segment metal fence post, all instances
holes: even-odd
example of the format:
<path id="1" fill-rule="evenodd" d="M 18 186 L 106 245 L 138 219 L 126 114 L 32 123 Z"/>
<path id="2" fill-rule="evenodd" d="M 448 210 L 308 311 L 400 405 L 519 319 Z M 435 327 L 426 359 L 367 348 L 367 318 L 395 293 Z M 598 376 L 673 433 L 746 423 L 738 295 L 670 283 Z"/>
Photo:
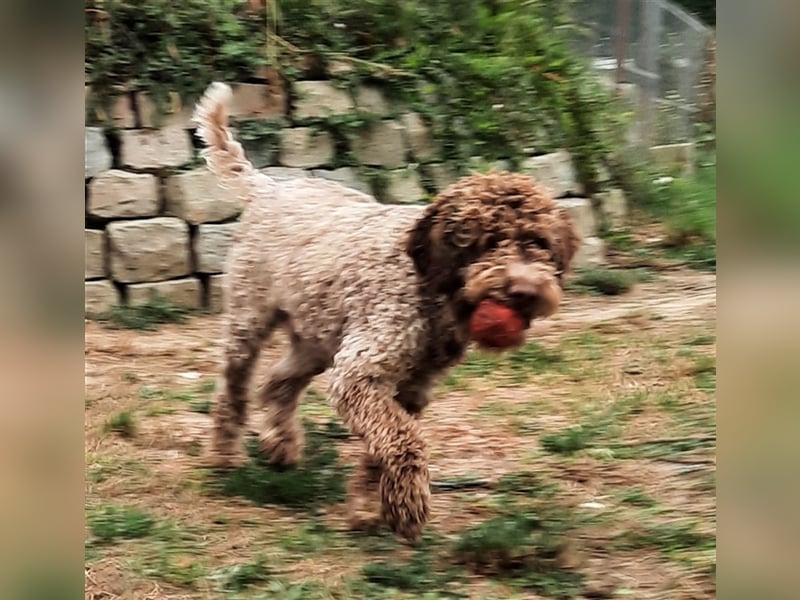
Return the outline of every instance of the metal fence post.
<path id="1" fill-rule="evenodd" d="M 640 117 L 641 121 L 640 138 L 642 144 L 646 147 L 653 145 L 656 123 L 656 106 L 660 93 L 659 59 L 661 50 L 662 8 L 660 0 L 644 0 L 642 4 L 641 19 L 642 33 L 638 60 L 642 73 L 640 103 Z"/>

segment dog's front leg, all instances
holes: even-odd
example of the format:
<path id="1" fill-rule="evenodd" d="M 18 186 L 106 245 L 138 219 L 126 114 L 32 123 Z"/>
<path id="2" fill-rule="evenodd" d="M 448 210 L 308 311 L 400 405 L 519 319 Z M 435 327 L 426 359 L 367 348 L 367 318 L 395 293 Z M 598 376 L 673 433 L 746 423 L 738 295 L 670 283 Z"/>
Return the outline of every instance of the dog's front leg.
<path id="1" fill-rule="evenodd" d="M 413 543 L 418 541 L 429 515 L 430 491 L 427 450 L 416 419 L 406 411 L 394 400 L 395 386 L 377 375 L 358 375 L 346 369 L 338 370 L 335 366 L 331 382 L 331 397 L 338 412 L 348 427 L 364 441 L 368 453 L 378 461 L 382 468 L 379 487 L 381 499 L 381 518 L 396 534 Z"/>

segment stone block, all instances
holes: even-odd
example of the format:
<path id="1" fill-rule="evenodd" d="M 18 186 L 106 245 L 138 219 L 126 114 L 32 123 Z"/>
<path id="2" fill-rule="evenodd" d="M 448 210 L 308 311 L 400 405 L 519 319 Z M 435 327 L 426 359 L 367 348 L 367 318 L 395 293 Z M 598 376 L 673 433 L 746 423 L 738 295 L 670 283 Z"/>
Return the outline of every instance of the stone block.
<path id="1" fill-rule="evenodd" d="M 107 228 L 109 241 L 110 269 L 113 279 L 120 282 L 129 283 L 159 281 L 188 275 L 191 271 L 190 260 L 189 227 L 183 220 L 172 217 L 157 217 L 150 219 L 111 222 Z"/>
<path id="2" fill-rule="evenodd" d="M 589 237 L 583 239 L 580 247 L 573 258 L 572 269 L 586 269 L 600 266 L 605 263 L 605 245 L 602 239 L 595 237 Z"/>
<path id="3" fill-rule="evenodd" d="M 299 81 L 294 83 L 295 103 L 293 115 L 295 119 L 323 118 L 328 116 L 346 114 L 354 110 L 354 104 L 349 94 L 344 90 L 340 89 L 325 81 Z"/>
<path id="4" fill-rule="evenodd" d="M 148 94 L 139 92 L 136 96 L 136 100 L 140 127 L 153 128 L 169 128 L 190 129 L 196 126 L 192 121 L 194 106 L 184 105 L 178 93 L 172 93 L 169 106 L 162 107 L 163 114 L 159 115 L 156 104 Z"/>
<path id="5" fill-rule="evenodd" d="M 88 211 L 91 215 L 102 218 L 121 218 L 155 216 L 159 211 L 158 182 L 154 175 L 128 172 L 112 169 L 101 174 L 93 179 L 90 185 Z"/>
<path id="6" fill-rule="evenodd" d="M 224 309 L 224 296 L 225 274 L 221 274 L 217 275 L 213 275 L 208 278 L 208 303 L 206 308 L 212 313 L 221 313 Z"/>
<path id="7" fill-rule="evenodd" d="M 355 98 L 355 105 L 358 110 L 377 115 L 384 116 L 390 115 L 391 107 L 384 94 L 380 88 L 376 86 L 359 86 L 356 91 Z"/>
<path id="8" fill-rule="evenodd" d="M 402 169 L 388 172 L 388 183 L 383 201 L 392 204 L 402 204 L 415 203 L 419 202 L 425 198 L 427 194 L 421 184 L 419 176 L 416 171 L 408 169 Z"/>
<path id="9" fill-rule="evenodd" d="M 557 200 L 558 206 L 568 211 L 574 221 L 577 232 L 584 239 L 597 235 L 597 225 L 591 201 L 585 198 L 564 198 Z"/>
<path id="10" fill-rule="evenodd" d="M 112 162 L 112 156 L 107 144 L 103 129 L 95 127 L 85 127 L 85 178 L 94 177 L 111 168 Z"/>
<path id="11" fill-rule="evenodd" d="M 571 157 L 564 149 L 557 152 L 540 156 L 531 157 L 525 160 L 522 165 L 522 171 L 532 176 L 539 182 L 548 188 L 553 197 L 557 198 L 572 194 L 581 194 L 583 190 L 578 181 Z"/>
<path id="12" fill-rule="evenodd" d="M 695 168 L 695 145 L 690 142 L 686 143 L 680 143 L 654 146 L 650 148 L 651 157 L 656 164 L 671 170 L 682 173 L 685 176 L 690 176 L 694 174 Z"/>
<path id="13" fill-rule="evenodd" d="M 136 121 L 130 94 L 126 93 L 115 97 L 111 105 L 111 112 L 110 119 L 112 124 L 116 127 L 122 129 L 132 128 L 136 127 Z"/>
<path id="14" fill-rule="evenodd" d="M 438 193 L 458 180 L 458 175 L 444 164 L 438 163 L 436 164 L 432 164 L 424 165 L 424 167 Z"/>
<path id="15" fill-rule="evenodd" d="M 278 181 L 283 181 L 300 178 L 308 178 L 312 176 L 310 171 L 301 168 L 279 167 L 268 167 L 259 170 L 261 172 Z"/>
<path id="16" fill-rule="evenodd" d="M 619 229 L 625 227 L 628 214 L 627 200 L 623 190 L 616 188 L 612 188 L 608 190 L 597 194 L 593 197 L 606 224 L 613 229 Z"/>
<path id="17" fill-rule="evenodd" d="M 430 130 L 420 115 L 412 112 L 401 115 L 401 122 L 403 126 L 407 144 L 415 161 L 420 162 L 427 162 L 436 159 L 436 149 L 432 135 Z"/>
<path id="18" fill-rule="evenodd" d="M 118 291 L 111 281 L 107 280 L 97 280 L 93 281 L 85 281 L 85 315 L 90 316 L 98 316 L 109 311 L 114 306 L 120 304 L 120 299 Z"/>
<path id="19" fill-rule="evenodd" d="M 235 192 L 222 188 L 217 179 L 205 166 L 193 170 L 173 175 L 167 179 L 166 192 L 167 197 L 166 210 L 167 214 L 179 217 L 194 225 L 202 223 L 223 221 L 235 217 L 240 213 L 242 204 Z"/>
<path id="20" fill-rule="evenodd" d="M 281 165 L 289 167 L 310 168 L 324 166 L 332 161 L 335 149 L 333 140 L 328 132 L 320 132 L 308 127 L 300 127 L 282 130 L 281 148 L 279 161 Z"/>
<path id="21" fill-rule="evenodd" d="M 193 150 L 188 132 L 182 128 L 173 126 L 157 130 L 125 130 L 121 132 L 121 139 L 122 145 L 121 152 L 123 165 L 139 169 L 155 169 L 180 166 L 189 162 L 193 155 Z"/>
<path id="22" fill-rule="evenodd" d="M 238 222 L 221 224 L 205 224 L 199 226 L 194 242 L 194 247 L 196 263 L 196 270 L 201 273 L 220 273 L 224 271 L 228 251 L 233 242 L 237 230 L 239 226 Z"/>
<path id="23" fill-rule="evenodd" d="M 327 70 L 328 74 L 335 77 L 340 76 L 347 75 L 354 72 L 356 69 L 352 62 L 340 60 L 330 60 L 327 64 Z"/>
<path id="24" fill-rule="evenodd" d="M 101 230 L 93 230 L 85 229 L 85 279 L 90 279 L 104 277 L 106 276 L 105 246 L 105 233 Z"/>
<path id="25" fill-rule="evenodd" d="M 339 183 L 346 187 L 368 194 L 372 194 L 371 190 L 368 184 L 359 179 L 357 172 L 353 168 L 347 167 L 343 167 L 335 170 L 314 170 L 310 173 L 314 176 Z"/>
<path id="26" fill-rule="evenodd" d="M 395 121 L 382 121 L 373 125 L 359 134 L 353 142 L 352 149 L 357 159 L 361 164 L 373 166 L 381 166 L 392 170 L 406 165 L 406 148 L 403 136 L 403 125 Z"/>
<path id="27" fill-rule="evenodd" d="M 285 116 L 287 105 L 287 97 L 285 88 L 280 78 L 275 78 L 273 83 L 265 84 L 242 83 L 232 86 L 233 96 L 230 116 L 238 118 L 277 118 Z"/>
<path id="28" fill-rule="evenodd" d="M 198 278 L 188 277 L 190 278 L 176 279 L 167 281 L 140 283 L 127 285 L 128 305 L 134 305 L 148 304 L 155 295 L 175 305 L 190 309 L 197 309 L 202 307 L 202 287 Z"/>

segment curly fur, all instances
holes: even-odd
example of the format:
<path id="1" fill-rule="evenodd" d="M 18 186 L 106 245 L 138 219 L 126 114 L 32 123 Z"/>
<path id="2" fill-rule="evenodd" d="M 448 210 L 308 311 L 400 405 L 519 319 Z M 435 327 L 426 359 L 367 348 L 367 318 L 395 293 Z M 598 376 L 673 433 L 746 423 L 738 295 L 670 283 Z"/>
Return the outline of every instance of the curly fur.
<path id="1" fill-rule="evenodd" d="M 364 441 L 366 452 L 350 483 L 351 524 L 356 528 L 382 522 L 409 541 L 418 540 L 429 514 L 428 449 L 417 422 L 437 377 L 460 360 L 469 342 L 469 316 L 482 298 L 490 297 L 513 306 L 526 321 L 555 312 L 561 297 L 561 280 L 579 244 L 570 219 L 531 177 L 507 173 L 469 176 L 444 191 L 428 206 L 382 206 L 368 196 L 324 180 L 306 179 L 278 184 L 253 168 L 228 130 L 226 105 L 231 93 L 225 84 L 213 84 L 197 108 L 196 116 L 209 168 L 246 203 L 236 241 L 228 256 L 222 366 L 215 404 L 211 456 L 216 466 L 232 466 L 242 458 L 240 435 L 246 420 L 248 386 L 259 348 L 277 327 L 286 330 L 291 341 L 287 355 L 271 369 L 259 396 L 265 416 L 260 447 L 273 463 L 284 466 L 296 464 L 302 455 L 302 432 L 296 415 L 299 396 L 314 376 L 330 368 L 329 398 L 347 426 Z"/>

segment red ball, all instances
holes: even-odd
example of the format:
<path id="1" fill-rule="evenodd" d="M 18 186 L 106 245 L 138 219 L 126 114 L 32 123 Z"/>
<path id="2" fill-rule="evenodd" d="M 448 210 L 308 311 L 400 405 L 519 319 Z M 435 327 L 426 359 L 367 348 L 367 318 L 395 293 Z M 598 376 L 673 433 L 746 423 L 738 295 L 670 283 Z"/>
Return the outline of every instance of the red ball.
<path id="1" fill-rule="evenodd" d="M 515 310 L 490 299 L 486 299 L 481 302 L 473 313 L 470 322 L 470 330 L 472 339 L 485 348 L 501 349 L 519 346 L 524 340 L 525 322 Z"/>

